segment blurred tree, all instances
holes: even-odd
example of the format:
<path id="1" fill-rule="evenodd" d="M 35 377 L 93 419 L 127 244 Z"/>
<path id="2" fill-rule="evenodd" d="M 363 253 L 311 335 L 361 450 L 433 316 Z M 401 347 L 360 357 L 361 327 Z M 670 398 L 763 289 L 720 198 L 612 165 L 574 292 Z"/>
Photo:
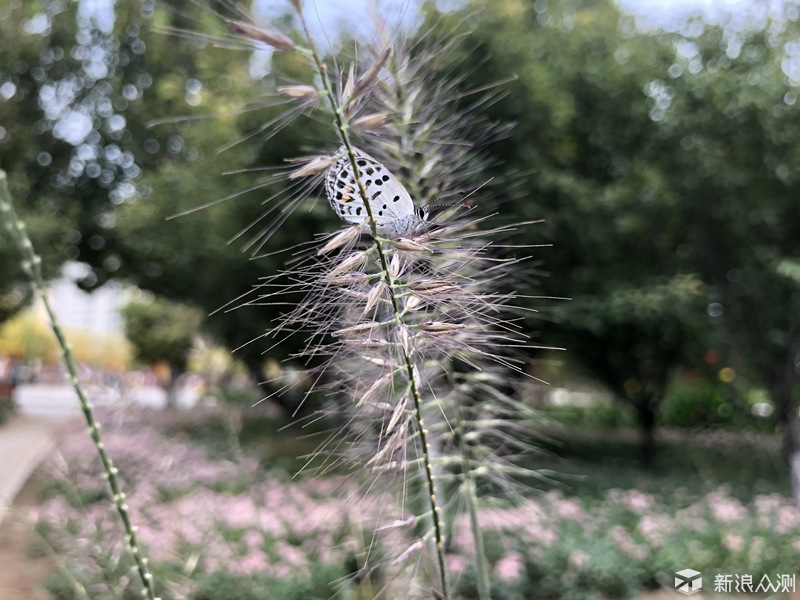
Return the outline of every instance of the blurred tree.
<path id="1" fill-rule="evenodd" d="M 643 461 L 646 466 L 653 467 L 656 459 L 655 430 L 658 407 L 663 400 L 674 368 L 683 362 L 689 348 L 694 344 L 698 326 L 691 317 L 703 311 L 702 283 L 693 277 L 676 277 L 668 281 L 652 281 L 639 288 L 617 288 L 607 294 L 593 297 L 583 296 L 560 307 L 557 312 L 559 325 L 572 344 L 581 348 L 574 356 L 577 367 L 608 387 L 616 397 L 629 403 L 634 409 L 642 431 Z"/>
<path id="2" fill-rule="evenodd" d="M 660 159 L 664 171 L 680 175 L 670 178 L 676 211 L 686 232 L 686 243 L 679 248 L 683 259 L 713 286 L 708 306 L 709 318 L 726 330 L 731 349 L 771 392 L 780 419 L 785 425 L 785 448 L 790 465 L 795 499 L 800 505 L 800 424 L 797 406 L 800 389 L 800 207 L 797 196 L 800 174 L 800 109 L 797 102 L 800 68 L 797 40 L 800 35 L 800 23 L 788 18 L 770 22 L 760 29 L 734 30 L 707 26 L 691 37 L 679 37 L 674 44 L 681 49 L 666 76 L 655 82 L 665 100 L 657 115 L 662 148 Z"/>
<path id="3" fill-rule="evenodd" d="M 659 164 L 658 126 L 650 116 L 648 85 L 666 71 L 675 52 L 653 35 L 637 35 L 632 18 L 622 17 L 611 0 L 557 0 L 527 4 L 510 0 L 485 4 L 485 9 L 466 23 L 475 30 L 464 42 L 466 68 L 476 71 L 471 86 L 493 81 L 499 73 L 517 72 L 518 79 L 508 85 L 508 95 L 491 108 L 497 116 L 518 121 L 507 142 L 497 146 L 510 170 L 529 173 L 526 198 L 506 207 L 514 218 L 545 219 L 540 235 L 555 244 L 553 250 L 536 252 L 551 272 L 544 288 L 553 295 L 573 297 L 572 306 L 554 307 L 556 323 L 529 323 L 543 329 L 541 336 L 549 344 L 567 347 L 566 359 L 573 368 L 587 370 L 621 398 L 634 403 L 643 432 L 643 461 L 650 466 L 654 463 L 653 431 L 659 401 L 663 398 L 671 371 L 686 360 L 686 342 L 694 337 L 704 314 L 695 301 L 697 286 L 676 285 L 685 273 L 676 251 L 684 236 L 669 183 L 672 175 Z"/>
<path id="4" fill-rule="evenodd" d="M 528 4 L 514 0 L 474 1 L 478 13 L 428 16 L 448 33 L 459 19 L 472 34 L 453 43 L 451 59 L 476 88 L 514 70 L 519 77 L 488 112 L 519 123 L 495 154 L 517 173 L 530 173 L 526 198 L 500 207 L 510 219 L 546 219 L 540 235 L 556 245 L 545 257 L 550 273 L 547 292 L 574 297 L 573 305 L 557 307 L 560 323 L 535 323 L 548 343 L 567 346 L 570 364 L 589 370 L 621 396 L 647 407 L 639 417 L 647 432 L 669 371 L 686 359 L 686 343 L 704 335 L 696 291 L 673 284 L 696 272 L 711 288 L 707 310 L 711 321 L 724 327 L 734 351 L 771 390 L 787 427 L 787 448 L 797 465 L 796 488 L 800 498 L 800 435 L 796 421 L 800 252 L 797 245 L 798 205 L 791 193 L 798 179 L 797 24 L 788 20 L 751 32 L 694 27 L 691 37 L 643 33 L 608 0 L 553 0 Z M 277 56 L 274 65 L 261 53 L 241 53 L 241 61 L 199 36 L 162 35 L 156 28 L 222 31 L 212 14 L 192 8 L 118 1 L 112 21 L 78 3 L 0 1 L 0 156 L 50 275 L 67 258 L 90 262 L 94 274 L 82 283 L 89 289 L 112 277 L 123 277 L 162 296 L 195 304 L 209 313 L 238 297 L 229 310 L 214 315 L 205 324 L 256 373 L 262 370 L 265 350 L 278 359 L 289 355 L 298 341 L 246 343 L 262 334 L 279 317 L 277 309 L 250 295 L 259 278 L 279 271 L 283 256 L 248 261 L 240 249 L 268 223 L 261 199 L 290 188 L 284 181 L 254 189 L 252 174 L 219 175 L 224 171 L 271 168 L 303 150 L 299 141 L 324 140 L 323 125 L 306 121 L 291 124 L 275 136 L 229 146 L 281 115 L 286 106 L 273 104 L 278 71 L 301 78 L 301 57 Z M 336 220 L 324 204 L 310 202 L 292 216 L 292 227 L 278 227 L 268 244 L 248 249 L 264 255 L 308 239 L 294 232 L 323 231 Z M 16 257 L 0 237 L 0 321 L 27 301 Z M 172 221 L 165 218 L 228 197 L 230 201 Z M 632 400 L 624 384 L 649 391 Z M 225 243 L 252 224 L 252 231 L 231 243 Z M 653 369 L 654 356 L 663 356 L 663 366 Z M 231 146 L 217 155 L 208 149 Z"/>
<path id="5" fill-rule="evenodd" d="M 117 276 L 163 296 L 198 305 L 210 313 L 254 289 L 260 277 L 277 272 L 283 259 L 274 257 L 253 261 L 241 248 L 251 240 L 250 254 L 267 253 L 296 244 L 295 231 L 321 231 L 335 219 L 326 208 L 311 202 L 293 217 L 295 228 L 278 228 L 272 240 L 262 248 L 258 233 L 276 214 L 265 220 L 262 199 L 282 191 L 284 182 L 264 190 L 244 169 L 268 169 L 301 152 L 300 141 L 313 139 L 317 124 L 305 122 L 303 136 L 286 130 L 271 139 L 258 135 L 244 143 L 235 144 L 281 114 L 288 106 L 275 103 L 276 76 L 270 70 L 270 57 L 261 50 L 236 53 L 209 43 L 206 32 L 224 33 L 224 25 L 209 11 L 197 7 L 123 1 L 105 9 L 74 3 L 0 1 L 3 53 L 0 65 L 0 156 L 51 276 L 66 258 L 90 264 L 91 275 L 79 283 L 90 290 Z M 208 328 L 229 348 L 243 347 L 238 355 L 256 374 L 261 372 L 267 343 L 244 345 L 273 325 L 279 310 L 259 304 L 240 307 L 255 297 L 246 297 L 233 310 L 219 313 L 208 321 Z M 16 256 L 0 238 L 0 320 L 11 314 L 28 299 Z M 235 200 L 169 222 L 166 218 L 230 196 Z M 289 74 L 301 68 L 302 57 L 277 57 L 278 69 Z M 291 340 L 270 351 L 279 360 L 291 353 Z M 203 31 L 195 35 L 164 35 L 163 30 Z M 253 224 L 253 228 L 235 242 L 228 242 Z M 240 171 L 225 177 L 223 171 Z"/>
<path id="6" fill-rule="evenodd" d="M 112 9 L 84 3 L 0 1 L 1 54 L 0 69 L 0 123 L 0 161 L 8 173 L 23 216 L 35 214 L 40 222 L 31 228 L 37 248 L 44 256 L 44 264 L 52 276 L 66 258 L 103 266 L 83 282 L 88 288 L 103 283 L 107 273 L 116 271 L 120 261 L 113 251 L 115 218 L 114 207 L 129 198 L 134 190 L 131 181 L 141 173 L 128 146 L 135 140 L 124 111 L 152 84 L 138 25 L 144 17 L 139 3 L 121 3 L 116 20 Z"/>
<path id="7" fill-rule="evenodd" d="M 149 30 L 142 33 L 153 84 L 135 105 L 135 123 L 158 123 L 140 132 L 143 142 L 142 176 L 137 180 L 137 195 L 117 208 L 115 250 L 121 261 L 116 275 L 167 298 L 196 305 L 213 314 L 203 326 L 230 350 L 263 382 L 267 380 L 263 367 L 268 356 L 282 361 L 301 345 L 303 340 L 256 340 L 278 320 L 281 310 L 259 298 L 258 281 L 279 271 L 287 255 L 275 252 L 309 240 L 307 232 L 329 230 L 337 220 L 325 203 L 317 203 L 313 197 L 291 215 L 291 227 L 274 227 L 270 238 L 264 232 L 280 218 L 296 196 L 285 177 L 273 177 L 276 167 L 285 167 L 285 158 L 303 154 L 301 144 L 322 138 L 320 125 L 301 118 L 297 123 L 287 118 L 287 126 L 273 135 L 259 134 L 265 123 L 281 118 L 293 105 L 276 100 L 277 73 L 294 73 L 303 67 L 297 55 L 275 55 L 270 72 L 264 75 L 250 71 L 258 54 L 237 53 L 204 42 L 200 35 L 183 38 L 153 32 L 153 26 L 219 34 L 225 29 L 215 17 L 193 6 L 174 11 L 158 6 Z M 297 407 L 297 398 L 286 396 L 272 398 L 291 414 Z"/>
<path id="8" fill-rule="evenodd" d="M 177 380 L 187 369 L 188 361 L 203 319 L 202 310 L 183 304 L 173 303 L 159 298 L 148 301 L 134 301 L 127 304 L 122 310 L 125 326 L 125 334 L 132 345 L 137 360 L 148 365 L 154 365 L 162 361 L 169 366 L 169 375 L 164 384 L 167 394 L 167 406 L 171 408 L 176 407 Z"/>
<path id="9" fill-rule="evenodd" d="M 74 63 L 71 57 L 67 57 L 60 45 L 71 34 L 63 19 L 57 19 L 54 12 L 41 12 L 41 18 L 35 18 L 37 7 L 7 0 L 0 2 L 0 164 L 7 173 L 10 187 L 20 214 L 24 219 L 37 251 L 43 258 L 44 277 L 51 278 L 57 274 L 71 247 L 80 236 L 75 228 L 77 216 L 76 206 L 68 205 L 54 187 L 47 170 L 54 161 L 64 166 L 70 148 L 69 144 L 45 134 L 48 124 L 38 102 L 38 93 L 42 83 L 49 75 L 65 69 L 65 63 Z M 32 296 L 27 276 L 21 271 L 19 251 L 12 246 L 7 236 L 0 234 L 0 323 L 5 322 L 30 301 Z M 50 48 L 50 40 L 60 51 Z"/>
<path id="10" fill-rule="evenodd" d="M 558 311 L 563 320 L 544 332 L 548 341 L 566 345 L 570 363 L 593 367 L 594 375 L 620 393 L 612 364 L 627 364 L 629 372 L 642 372 L 650 357 L 662 355 L 668 369 L 685 359 L 687 347 L 678 352 L 676 330 L 688 341 L 703 335 L 703 320 L 725 327 L 732 354 L 770 388 L 786 428 L 786 450 L 793 472 L 794 493 L 800 503 L 800 425 L 796 416 L 800 363 L 800 241 L 800 205 L 796 199 L 800 129 L 797 95 L 800 71 L 796 40 L 800 29 L 792 3 L 786 3 L 787 17 L 747 31 L 693 24 L 682 34 L 642 33 L 607 0 L 556 0 L 531 7 L 510 1 L 495 3 L 472 22 L 478 47 L 472 55 L 478 78 L 486 82 L 515 64 L 520 75 L 496 110 L 520 121 L 505 149 L 508 163 L 519 170 L 532 170 L 529 200 L 514 208 L 526 217 L 546 217 L 546 234 L 556 245 L 547 261 L 552 273 L 547 289 L 574 297 L 574 307 Z M 666 294 L 659 310 L 651 304 L 646 328 L 634 309 L 635 303 L 657 291 L 664 279 L 696 272 L 708 285 L 707 316 L 692 302 L 674 305 Z M 628 310 L 615 310 L 619 294 L 634 290 Z M 639 414 L 644 426 L 651 417 Z"/>

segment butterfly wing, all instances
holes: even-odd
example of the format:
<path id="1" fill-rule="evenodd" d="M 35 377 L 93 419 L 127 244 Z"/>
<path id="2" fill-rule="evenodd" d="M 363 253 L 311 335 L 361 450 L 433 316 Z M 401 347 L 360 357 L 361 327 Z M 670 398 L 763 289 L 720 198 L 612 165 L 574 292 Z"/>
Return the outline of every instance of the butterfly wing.
<path id="1" fill-rule="evenodd" d="M 326 175 L 325 186 L 330 205 L 341 218 L 350 223 L 361 223 L 367 214 L 356 185 L 356 181 L 348 156 L 343 156 L 331 167 Z"/>
<path id="2" fill-rule="evenodd" d="M 378 161 L 359 149 L 353 148 L 360 178 L 368 199 L 372 215 L 381 234 L 400 235 L 418 228 L 420 221 L 416 214 L 413 201 L 402 183 Z M 326 177 L 326 191 L 331 205 L 340 217 L 351 223 L 360 223 L 368 215 L 360 194 L 349 158 L 345 153 L 330 170 Z M 344 154 L 346 150 L 343 145 L 338 152 Z"/>
<path id="3" fill-rule="evenodd" d="M 414 204 L 407 190 L 381 163 L 362 151 L 354 148 L 359 174 L 372 209 L 373 216 L 379 224 L 404 219 L 414 213 Z M 356 214 L 358 207 L 364 208 L 350 162 L 349 157 L 345 155 L 336 162 L 326 176 L 326 192 L 331 205 L 340 217 L 351 222 L 361 221 L 366 215 L 364 210 Z M 340 147 L 339 152 L 345 152 L 345 147 Z"/>

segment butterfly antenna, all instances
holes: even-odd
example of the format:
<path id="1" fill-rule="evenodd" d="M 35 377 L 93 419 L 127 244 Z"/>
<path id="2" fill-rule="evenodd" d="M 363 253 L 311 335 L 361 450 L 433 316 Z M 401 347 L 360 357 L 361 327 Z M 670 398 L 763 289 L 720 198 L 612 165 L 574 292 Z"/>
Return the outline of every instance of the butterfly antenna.
<path id="1" fill-rule="evenodd" d="M 477 193 L 481 189 L 490 183 L 495 178 L 492 177 L 469 193 L 463 190 L 438 197 L 433 203 L 429 203 L 425 208 L 429 209 L 436 208 L 445 208 L 454 207 L 462 204 L 471 196 Z M 463 196 L 457 203 L 442 203 L 440 201 L 457 196 Z M 465 208 L 472 208 L 470 205 Z"/>
<path id="2" fill-rule="evenodd" d="M 441 201 L 458 196 L 464 196 L 468 193 L 464 190 L 452 193 L 437 197 L 436 200 L 428 205 L 430 207 L 437 207 L 452 206 L 452 204 L 442 204 Z"/>

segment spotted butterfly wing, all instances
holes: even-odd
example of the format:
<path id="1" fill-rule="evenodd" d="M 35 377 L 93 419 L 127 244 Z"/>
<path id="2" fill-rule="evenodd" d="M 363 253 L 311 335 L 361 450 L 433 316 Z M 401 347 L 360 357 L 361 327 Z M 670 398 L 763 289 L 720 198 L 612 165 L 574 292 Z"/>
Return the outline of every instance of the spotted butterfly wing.
<path id="1" fill-rule="evenodd" d="M 361 150 L 353 148 L 359 174 L 368 198 L 372 215 L 376 222 L 377 230 L 380 235 L 396 236 L 414 233 L 420 229 L 426 218 L 424 209 L 416 209 L 408 191 L 382 164 Z M 325 188 L 331 206 L 340 217 L 350 223 L 361 224 L 368 215 L 361 197 L 349 157 L 346 152 L 346 148 L 342 145 L 336 153 L 344 154 L 330 169 L 326 175 Z"/>

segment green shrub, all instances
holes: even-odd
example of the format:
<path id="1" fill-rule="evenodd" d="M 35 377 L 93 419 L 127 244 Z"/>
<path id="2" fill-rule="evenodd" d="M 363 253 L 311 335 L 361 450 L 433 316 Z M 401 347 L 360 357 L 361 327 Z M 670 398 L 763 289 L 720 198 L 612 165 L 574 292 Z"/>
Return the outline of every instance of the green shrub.
<path id="1" fill-rule="evenodd" d="M 774 420 L 753 415 L 752 405 L 763 400 L 763 395 L 756 393 L 748 393 L 740 396 L 738 392 L 727 387 L 724 383 L 708 378 L 702 378 L 696 381 L 682 380 L 673 383 L 660 407 L 659 425 L 689 428 L 704 428 L 718 426 L 729 426 L 766 431 L 774 431 Z"/>

